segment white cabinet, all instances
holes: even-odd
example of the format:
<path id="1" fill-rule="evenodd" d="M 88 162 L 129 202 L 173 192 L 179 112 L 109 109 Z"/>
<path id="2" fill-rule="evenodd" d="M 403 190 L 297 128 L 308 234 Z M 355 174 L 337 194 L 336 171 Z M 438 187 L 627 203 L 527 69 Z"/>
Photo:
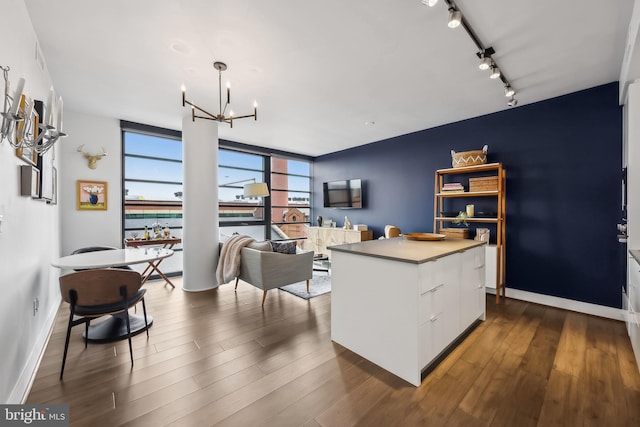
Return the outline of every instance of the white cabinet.
<path id="1" fill-rule="evenodd" d="M 628 264 L 628 285 L 627 290 L 628 294 L 627 309 L 627 328 L 631 341 L 632 346 L 639 369 L 640 367 L 640 265 L 634 258 L 630 258 Z"/>
<path id="2" fill-rule="evenodd" d="M 468 325 L 480 316 L 484 316 L 486 303 L 485 294 L 485 272 L 486 268 L 485 263 L 486 258 L 482 247 L 476 247 L 468 250 L 461 254 L 461 270 L 461 279 L 460 283 L 462 296 L 461 301 L 461 324 Z"/>
<path id="3" fill-rule="evenodd" d="M 401 253 L 409 253 L 411 248 L 401 248 L 412 244 L 401 239 L 388 239 L 367 244 L 364 252 L 357 252 L 357 246 L 332 251 L 331 339 L 416 386 L 420 385 L 422 372 L 468 328 L 477 320 L 485 319 L 485 245 L 475 246 L 478 242 L 460 241 L 456 244 L 465 245 L 458 250 L 417 262 L 405 261 L 381 254 L 371 255 L 376 245 L 386 245 L 390 251 L 397 250 Z M 426 247 L 431 242 L 420 242 Z"/>
<path id="4" fill-rule="evenodd" d="M 354 243 L 368 240 L 372 240 L 373 234 L 371 230 L 364 231 L 354 230 L 348 230 L 340 228 L 322 227 L 308 227 L 307 240 L 305 244 L 305 249 L 312 250 L 317 254 L 322 254 L 331 257 L 331 251 L 326 248 L 330 246 L 348 243 Z"/>

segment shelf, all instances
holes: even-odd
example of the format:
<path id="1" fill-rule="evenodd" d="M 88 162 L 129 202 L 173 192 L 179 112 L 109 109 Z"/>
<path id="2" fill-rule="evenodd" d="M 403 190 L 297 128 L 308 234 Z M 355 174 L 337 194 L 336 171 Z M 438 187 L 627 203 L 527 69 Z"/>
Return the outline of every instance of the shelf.
<path id="1" fill-rule="evenodd" d="M 497 218 L 466 218 L 465 221 L 469 223 L 473 222 L 478 223 L 498 223 L 500 220 Z M 455 221 L 455 217 L 436 217 L 435 219 L 436 221 L 449 222 L 453 222 Z"/>
<path id="2" fill-rule="evenodd" d="M 479 165 L 455 168 L 440 169 L 435 172 L 434 205 L 434 233 L 438 233 L 452 224 L 460 224 L 455 216 L 442 216 L 444 212 L 459 211 L 453 208 L 465 202 L 469 204 L 480 203 L 486 213 L 491 211 L 492 217 L 471 217 L 463 221 L 473 228 L 486 224 L 495 224 L 495 245 L 496 259 L 488 262 L 495 265 L 496 269 L 495 281 L 496 295 L 496 303 L 500 303 L 500 298 L 505 296 L 505 270 L 506 254 L 505 250 L 506 220 L 506 173 L 501 163 L 492 163 Z M 456 180 L 456 175 L 460 175 L 459 179 L 462 183 L 473 178 L 481 178 L 496 177 L 496 186 L 494 190 L 480 191 L 448 192 L 442 191 L 446 183 Z M 486 211 L 488 203 L 495 203 L 495 210 Z M 489 197 L 495 200 L 476 200 Z"/>
<path id="3" fill-rule="evenodd" d="M 501 167 L 500 163 L 489 163 L 491 164 L 486 164 L 471 166 L 454 168 L 440 169 L 436 171 L 439 175 L 454 174 L 458 174 L 473 173 L 487 171 L 494 171 Z"/>
<path id="4" fill-rule="evenodd" d="M 496 197 L 499 195 L 499 191 L 495 190 L 490 190 L 492 191 L 472 192 L 442 193 L 437 193 L 435 197 L 450 198 L 458 198 L 463 197 L 467 198 L 472 197 L 484 197 L 491 196 Z"/>

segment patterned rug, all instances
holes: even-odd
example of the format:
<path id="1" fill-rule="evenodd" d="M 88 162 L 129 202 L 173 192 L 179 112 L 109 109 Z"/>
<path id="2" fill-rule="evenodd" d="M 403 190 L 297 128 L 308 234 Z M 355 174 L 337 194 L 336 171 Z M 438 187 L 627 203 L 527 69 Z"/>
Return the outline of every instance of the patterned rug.
<path id="1" fill-rule="evenodd" d="M 313 278 L 310 280 L 309 293 L 307 293 L 306 286 L 306 281 L 304 281 L 281 287 L 279 289 L 290 293 L 306 300 L 321 295 L 325 294 L 331 291 L 331 277 L 325 272 L 313 272 Z"/>

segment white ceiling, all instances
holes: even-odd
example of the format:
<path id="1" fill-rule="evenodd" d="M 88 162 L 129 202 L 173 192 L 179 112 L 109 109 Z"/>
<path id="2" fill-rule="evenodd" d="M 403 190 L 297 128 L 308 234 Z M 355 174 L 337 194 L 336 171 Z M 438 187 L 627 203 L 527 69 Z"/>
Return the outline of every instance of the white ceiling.
<path id="1" fill-rule="evenodd" d="M 182 117 L 190 111 L 181 105 L 181 84 L 187 87 L 187 98 L 213 112 L 218 112 L 218 75 L 211 62 L 224 61 L 229 69 L 222 74 L 223 85 L 231 81 L 234 114 L 251 114 L 253 100 L 258 102 L 258 122 L 246 118 L 235 123 L 233 129 L 221 123 L 220 138 L 314 156 L 507 109 L 501 81 L 488 79 L 488 71 L 479 71 L 475 47 L 463 28 L 447 28 L 448 12 L 443 0 L 430 9 L 417 0 L 335 0 L 313 1 L 289 0 L 108 0 L 25 0 L 56 90 L 64 99 L 66 109 L 180 130 Z M 618 80 L 634 0 L 460 0 L 456 3 L 484 45 L 494 47 L 496 61 L 518 93 L 519 106 Z"/>

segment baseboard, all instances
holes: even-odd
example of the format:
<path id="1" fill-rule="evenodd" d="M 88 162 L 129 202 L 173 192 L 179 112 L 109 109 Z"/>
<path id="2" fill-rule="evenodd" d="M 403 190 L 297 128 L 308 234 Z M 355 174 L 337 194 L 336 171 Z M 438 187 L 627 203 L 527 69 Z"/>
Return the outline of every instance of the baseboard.
<path id="1" fill-rule="evenodd" d="M 30 355 L 24 366 L 22 371 L 9 397 L 8 403 L 18 403 L 23 404 L 26 400 L 33 384 L 35 377 L 54 327 L 55 320 L 60 304 L 60 300 L 57 304 L 53 304 L 45 322 L 48 327 L 43 327 L 39 336 L 34 345 Z"/>
<path id="2" fill-rule="evenodd" d="M 626 312 L 621 309 L 578 301 L 515 289 L 506 287 L 506 297 L 553 307 L 582 313 L 622 321 L 626 321 Z M 487 293 L 494 294 L 496 289 L 486 288 Z"/>

